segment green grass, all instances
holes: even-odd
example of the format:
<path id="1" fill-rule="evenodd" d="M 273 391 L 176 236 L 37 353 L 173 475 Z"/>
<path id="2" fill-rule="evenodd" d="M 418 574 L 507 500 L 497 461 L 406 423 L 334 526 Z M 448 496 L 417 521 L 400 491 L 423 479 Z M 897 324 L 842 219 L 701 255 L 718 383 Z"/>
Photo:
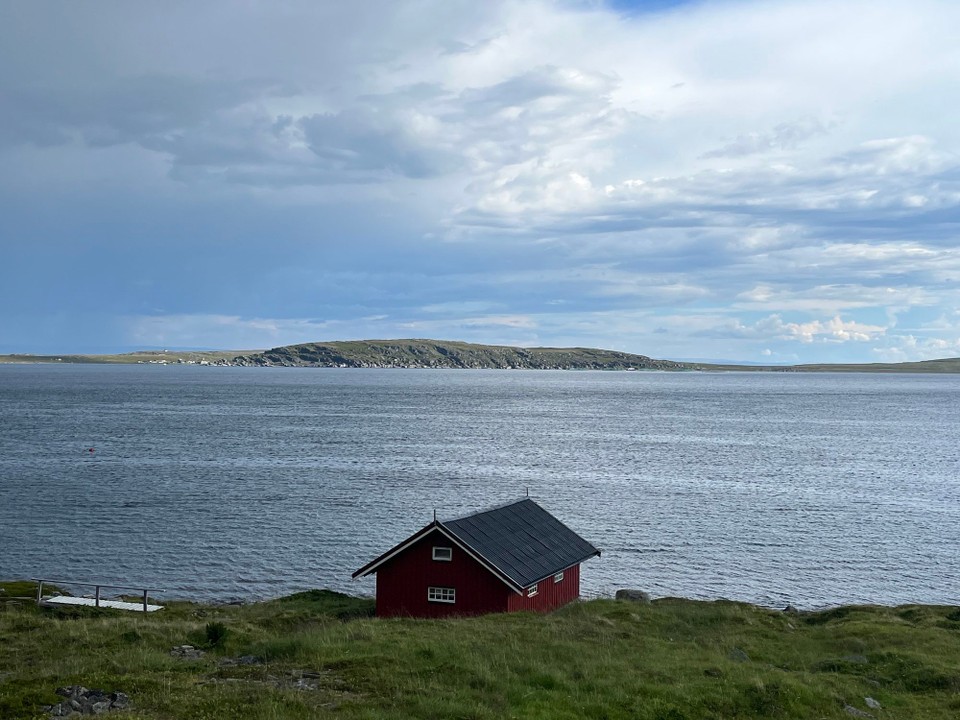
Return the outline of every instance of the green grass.
<path id="1" fill-rule="evenodd" d="M 124 691 L 131 696 L 131 710 L 110 717 L 151 719 L 284 718 L 627 718 L 645 720 L 768 718 L 849 718 L 845 704 L 866 711 L 868 695 L 883 704 L 873 715 L 917 720 L 960 717 L 960 610 L 946 606 L 852 607 L 792 615 L 732 602 L 700 602 L 670 599 L 642 605 L 606 600 L 576 603 L 550 615 L 511 614 L 452 620 L 372 619 L 372 602 L 327 591 L 314 591 L 247 606 L 212 606 L 178 602 L 150 615 L 86 609 L 42 610 L 28 603 L 0 607 L 0 718 L 41 718 L 41 705 L 56 703 L 55 687 L 72 684 Z M 170 657 L 169 649 L 184 643 L 209 649 L 198 661 Z M 257 656 L 259 664 L 222 663 L 238 656 Z"/>

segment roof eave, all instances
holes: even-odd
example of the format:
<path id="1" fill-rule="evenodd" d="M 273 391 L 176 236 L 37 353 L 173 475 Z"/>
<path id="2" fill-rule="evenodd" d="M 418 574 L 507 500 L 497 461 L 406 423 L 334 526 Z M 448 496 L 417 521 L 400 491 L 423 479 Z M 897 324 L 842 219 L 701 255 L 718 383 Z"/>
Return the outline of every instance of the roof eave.
<path id="1" fill-rule="evenodd" d="M 579 565 L 593 557 L 602 555 L 600 550 L 595 550 L 595 551 L 576 561 L 572 562 L 565 566 L 547 574 L 535 581 L 530 582 L 524 589 L 525 590 L 537 584 L 571 568 Z"/>
<path id="2" fill-rule="evenodd" d="M 351 574 L 353 579 L 364 577 L 375 572 L 379 567 L 399 554 L 434 530 L 438 530 L 447 538 L 494 575 L 516 593 L 522 593 L 523 589 L 520 585 L 510 579 L 506 574 L 460 539 L 439 521 L 434 521 L 366 565 Z"/>
<path id="3" fill-rule="evenodd" d="M 401 552 L 407 547 L 416 542 L 429 532 L 439 526 L 439 522 L 435 520 L 395 546 L 360 568 L 351 575 L 354 580 L 370 574 L 378 567 Z"/>

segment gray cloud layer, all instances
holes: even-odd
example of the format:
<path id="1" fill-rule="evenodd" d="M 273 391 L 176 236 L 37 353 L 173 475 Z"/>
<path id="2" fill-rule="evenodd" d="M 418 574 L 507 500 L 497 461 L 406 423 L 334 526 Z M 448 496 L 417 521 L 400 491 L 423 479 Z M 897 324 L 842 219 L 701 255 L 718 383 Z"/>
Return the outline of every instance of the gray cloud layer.
<path id="1" fill-rule="evenodd" d="M 231 327 L 242 346 L 320 339 L 309 334 L 397 336 L 413 330 L 493 342 L 604 344 L 658 355 L 811 358 L 818 350 L 838 359 L 925 357 L 960 351 L 957 287 L 958 131 L 952 120 L 960 69 L 951 29 L 960 12 L 951 2 L 922 0 L 907 8 L 897 2 L 721 2 L 625 16 L 595 3 L 279 3 L 9 3 L 0 9 L 0 157 L 9 171 L 0 180 L 0 231 L 17 259 L 1 272 L 7 300 L 33 298 L 33 320 L 4 319 L 8 342 L 23 344 L 46 322 L 53 338 L 77 321 L 70 298 L 83 294 L 84 314 L 97 316 L 100 344 L 230 344 Z"/>

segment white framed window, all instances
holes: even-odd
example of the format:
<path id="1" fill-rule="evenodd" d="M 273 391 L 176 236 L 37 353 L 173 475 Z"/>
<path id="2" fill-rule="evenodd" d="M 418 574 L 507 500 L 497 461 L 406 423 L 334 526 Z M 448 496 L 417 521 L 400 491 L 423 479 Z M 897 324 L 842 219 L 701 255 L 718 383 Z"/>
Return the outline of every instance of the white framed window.
<path id="1" fill-rule="evenodd" d="M 553 579 L 555 584 L 561 582 L 564 578 L 564 572 L 560 572 L 554 575 Z"/>
<path id="2" fill-rule="evenodd" d="M 432 602 L 449 603 L 456 603 L 456 593 L 455 588 L 443 587 L 434 587 L 432 586 L 428 588 L 428 601 Z"/>
<path id="3" fill-rule="evenodd" d="M 533 597 L 537 595 L 539 590 L 539 584 L 535 585 L 527 589 L 527 597 Z"/>
<path id="4" fill-rule="evenodd" d="M 433 546 L 432 551 L 432 559 L 436 561 L 452 561 L 452 547 Z"/>

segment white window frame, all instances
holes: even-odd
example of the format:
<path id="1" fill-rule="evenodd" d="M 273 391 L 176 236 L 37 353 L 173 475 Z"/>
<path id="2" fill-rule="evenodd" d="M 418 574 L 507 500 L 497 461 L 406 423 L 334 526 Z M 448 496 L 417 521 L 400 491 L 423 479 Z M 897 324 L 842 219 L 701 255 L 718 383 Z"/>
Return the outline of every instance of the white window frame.
<path id="1" fill-rule="evenodd" d="M 536 584 L 527 589 L 527 597 L 529 598 L 533 597 L 537 595 L 539 591 L 539 584 Z"/>
<path id="2" fill-rule="evenodd" d="M 553 577 L 554 583 L 556 584 L 561 582 L 564 578 L 564 572 L 562 571 L 558 573 L 556 573 Z"/>
<path id="3" fill-rule="evenodd" d="M 452 561 L 452 547 L 444 546 L 433 546 L 432 551 L 432 559 L 435 561 L 445 561 L 447 562 Z M 438 551 L 445 551 L 446 557 L 441 556 L 444 553 L 438 554 Z"/>
<path id="4" fill-rule="evenodd" d="M 431 586 L 428 589 L 428 601 L 433 602 L 453 604 L 456 602 L 456 588 Z"/>

